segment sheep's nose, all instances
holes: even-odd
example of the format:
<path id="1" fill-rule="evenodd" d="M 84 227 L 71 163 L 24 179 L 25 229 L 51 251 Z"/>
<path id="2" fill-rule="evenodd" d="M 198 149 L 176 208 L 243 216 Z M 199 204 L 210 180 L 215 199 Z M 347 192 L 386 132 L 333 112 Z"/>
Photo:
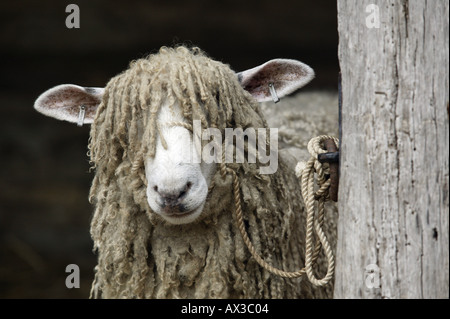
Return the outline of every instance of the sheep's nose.
<path id="1" fill-rule="evenodd" d="M 178 206 L 181 202 L 186 196 L 192 186 L 192 182 L 187 182 L 183 187 L 176 189 L 165 190 L 163 187 L 158 187 L 156 184 L 153 188 L 159 195 L 161 199 L 161 206 L 168 207 L 173 207 Z"/>

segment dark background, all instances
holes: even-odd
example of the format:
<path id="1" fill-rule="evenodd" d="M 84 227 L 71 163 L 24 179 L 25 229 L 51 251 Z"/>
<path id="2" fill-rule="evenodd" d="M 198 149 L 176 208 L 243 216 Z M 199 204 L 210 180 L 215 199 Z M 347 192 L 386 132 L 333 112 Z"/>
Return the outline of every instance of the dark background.
<path id="1" fill-rule="evenodd" d="M 305 90 L 336 90 L 338 73 L 336 3 L 332 1 L 281 0 L 239 1 L 130 1 L 21 1 L 0 2 L 0 71 L 0 298 L 88 298 L 95 262 L 89 230 L 92 209 L 87 199 L 92 176 L 86 154 L 89 128 L 49 119 L 34 111 L 33 103 L 40 93 L 55 85 L 69 83 L 85 86 L 104 86 L 111 77 L 127 68 L 129 61 L 155 52 L 163 45 L 169 46 L 182 43 L 199 46 L 213 58 L 229 64 L 236 71 L 244 70 L 278 57 L 298 59 L 313 67 L 317 76 Z M 65 285 L 65 266 L 76 263 L 81 269 L 81 289 L 67 289 Z M 69 29 L 65 27 L 66 5 L 76 3 L 80 9 L 80 29 Z"/>

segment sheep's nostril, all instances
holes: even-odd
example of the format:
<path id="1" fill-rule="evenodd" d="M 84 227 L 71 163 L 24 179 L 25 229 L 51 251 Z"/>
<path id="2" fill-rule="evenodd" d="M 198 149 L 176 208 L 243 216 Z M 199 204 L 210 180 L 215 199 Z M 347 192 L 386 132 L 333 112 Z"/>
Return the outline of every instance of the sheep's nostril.
<path id="1" fill-rule="evenodd" d="M 155 185 L 153 188 L 155 192 L 158 192 L 158 187 Z"/>
<path id="2" fill-rule="evenodd" d="M 191 182 L 187 182 L 187 183 L 182 191 L 179 193 L 178 198 L 178 199 L 182 199 L 190 189 L 192 187 L 192 183 Z"/>

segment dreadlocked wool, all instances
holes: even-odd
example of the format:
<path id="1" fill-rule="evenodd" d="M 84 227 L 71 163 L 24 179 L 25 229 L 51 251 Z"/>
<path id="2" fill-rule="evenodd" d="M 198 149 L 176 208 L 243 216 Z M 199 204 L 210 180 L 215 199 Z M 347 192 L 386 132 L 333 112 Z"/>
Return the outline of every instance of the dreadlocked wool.
<path id="1" fill-rule="evenodd" d="M 241 87 L 236 75 L 228 66 L 209 58 L 197 48 L 161 48 L 159 53 L 131 62 L 129 68 L 109 81 L 92 127 L 89 147 L 92 164 L 96 172 L 90 193 L 90 201 L 96 205 L 91 225 L 91 233 L 98 258 L 92 292 L 92 297 L 115 298 L 293 298 L 330 297 L 332 288 L 314 288 L 303 279 L 286 279 L 270 274 L 252 259 L 240 235 L 233 216 L 232 176 L 223 174 L 224 165 L 234 170 L 240 179 L 242 204 L 247 231 L 256 249 L 264 259 L 274 266 L 286 270 L 294 271 L 304 267 L 304 208 L 300 193 L 300 184 L 291 170 L 280 157 L 277 173 L 269 175 L 259 175 L 259 163 L 220 163 L 213 178 L 214 186 L 210 190 L 203 212 L 195 222 L 182 225 L 171 225 L 164 221 L 149 207 L 146 196 L 145 159 L 155 155 L 158 130 L 157 114 L 164 101 L 169 101 L 168 106 L 178 102 L 188 123 L 199 119 L 204 127 L 215 127 L 224 132 L 224 128 L 268 128 L 256 101 Z"/>

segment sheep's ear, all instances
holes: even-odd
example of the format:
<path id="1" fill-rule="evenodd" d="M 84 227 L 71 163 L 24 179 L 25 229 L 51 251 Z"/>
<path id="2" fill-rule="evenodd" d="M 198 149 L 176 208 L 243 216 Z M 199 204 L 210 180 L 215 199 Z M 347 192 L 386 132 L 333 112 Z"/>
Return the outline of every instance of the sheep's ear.
<path id="1" fill-rule="evenodd" d="M 296 60 L 284 59 L 274 59 L 254 68 L 244 71 L 238 73 L 238 78 L 243 88 L 249 92 L 259 102 L 263 102 L 272 100 L 276 102 L 281 98 L 304 86 L 314 78 L 314 72 L 312 68 L 305 64 Z"/>
<path id="2" fill-rule="evenodd" d="M 34 108 L 45 115 L 58 119 L 76 123 L 80 126 L 85 123 L 90 124 L 93 122 L 97 109 L 102 99 L 104 91 L 104 88 L 89 87 L 83 87 L 71 84 L 63 84 L 52 88 L 46 91 L 38 97 L 34 104 Z"/>

